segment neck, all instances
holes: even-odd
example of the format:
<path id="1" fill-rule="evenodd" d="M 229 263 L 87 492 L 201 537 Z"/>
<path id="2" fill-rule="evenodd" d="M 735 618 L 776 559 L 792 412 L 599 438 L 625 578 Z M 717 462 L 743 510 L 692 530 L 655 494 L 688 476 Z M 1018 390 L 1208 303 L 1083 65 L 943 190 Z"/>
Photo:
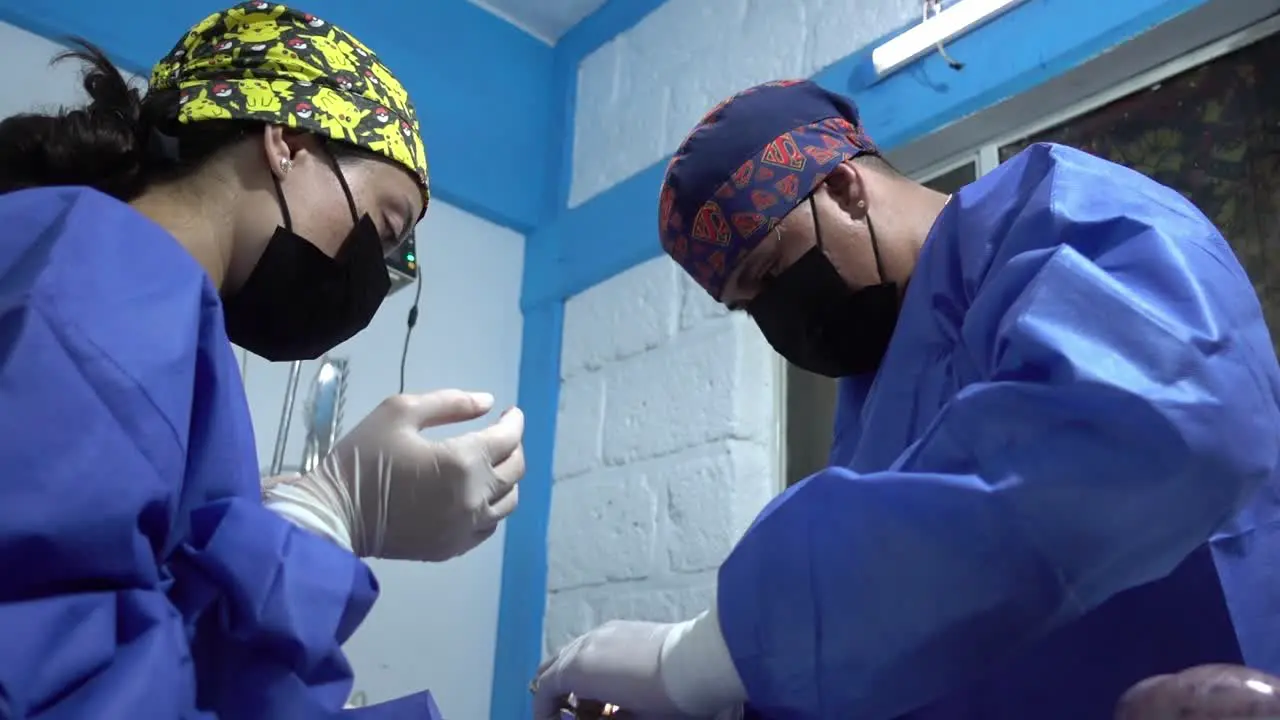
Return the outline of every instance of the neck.
<path id="1" fill-rule="evenodd" d="M 169 232 L 193 257 L 202 267 L 217 290 L 221 292 L 230 262 L 230 249 L 232 245 L 232 228 L 226 217 L 213 217 L 211 207 L 231 207 L 235 205 L 212 201 L 206 194 L 198 195 L 172 184 L 152 186 L 130 203 L 133 208 Z"/>
<path id="2" fill-rule="evenodd" d="M 916 186 L 913 190 L 913 197 L 908 199 L 914 212 L 902 214 L 904 226 L 901 230 L 912 240 L 914 253 L 917 257 L 930 231 L 950 198 L 949 194 L 944 194 L 923 186 Z"/>

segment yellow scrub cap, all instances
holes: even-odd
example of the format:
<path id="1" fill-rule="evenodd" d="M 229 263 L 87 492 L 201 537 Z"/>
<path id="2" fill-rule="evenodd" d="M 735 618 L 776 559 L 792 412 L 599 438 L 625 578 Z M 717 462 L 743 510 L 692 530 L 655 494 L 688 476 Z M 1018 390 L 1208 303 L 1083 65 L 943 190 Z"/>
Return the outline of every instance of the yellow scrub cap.
<path id="1" fill-rule="evenodd" d="M 369 48 L 342 30 L 317 17 L 277 4 L 259 0 L 242 3 L 209 16 L 195 26 L 153 69 L 149 87 L 156 90 L 177 89 L 180 94 L 177 121 L 184 124 L 212 120 L 251 120 L 305 130 L 381 154 L 408 169 L 421 184 L 425 204 L 429 197 L 428 165 L 416 111 L 402 85 Z"/>

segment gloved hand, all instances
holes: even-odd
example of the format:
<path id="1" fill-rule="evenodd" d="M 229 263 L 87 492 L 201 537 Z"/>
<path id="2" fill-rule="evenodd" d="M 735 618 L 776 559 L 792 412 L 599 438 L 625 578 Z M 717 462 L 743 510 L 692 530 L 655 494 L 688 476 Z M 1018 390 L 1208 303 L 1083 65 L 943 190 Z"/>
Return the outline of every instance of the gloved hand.
<path id="1" fill-rule="evenodd" d="M 388 398 L 346 435 L 311 473 L 265 487 L 267 506 L 301 525 L 318 530 L 363 557 L 441 561 L 463 554 L 487 539 L 518 504 L 517 484 L 526 471 L 522 443 L 524 420 L 520 410 L 512 407 L 492 426 L 443 441 L 428 440 L 419 434 L 424 428 L 475 419 L 490 411 L 494 399 L 490 395 L 448 390 L 420 395 L 399 395 Z"/>
<path id="2" fill-rule="evenodd" d="M 709 611 L 688 622 L 672 624 L 613 620 L 575 639 L 541 666 L 533 685 L 535 720 L 557 719 L 560 700 L 571 693 L 580 698 L 613 704 L 640 720 L 682 720 L 708 717 L 746 700 L 746 694 L 723 640 L 715 611 Z"/>

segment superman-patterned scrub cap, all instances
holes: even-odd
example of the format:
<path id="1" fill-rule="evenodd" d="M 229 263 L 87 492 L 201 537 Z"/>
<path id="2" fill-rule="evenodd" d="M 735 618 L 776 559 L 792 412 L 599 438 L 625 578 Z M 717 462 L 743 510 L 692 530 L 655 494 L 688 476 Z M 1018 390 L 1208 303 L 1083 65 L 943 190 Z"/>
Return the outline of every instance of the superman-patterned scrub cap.
<path id="1" fill-rule="evenodd" d="M 703 118 L 676 151 L 668 167 L 659 198 L 659 235 L 663 249 L 718 301 L 735 266 L 766 237 L 769 232 L 825 179 L 838 164 L 861 155 L 879 153 L 864 131 L 853 103 L 808 81 L 776 81 L 750 88 L 722 102 Z"/>
<path id="2" fill-rule="evenodd" d="M 387 158 L 404 167 L 417 179 L 424 195 L 424 211 L 430 195 L 427 161 L 416 111 L 401 83 L 367 46 L 344 31 L 315 16 L 279 4 L 256 0 L 210 15 L 188 31 L 182 40 L 153 69 L 149 87 L 155 90 L 178 90 L 179 98 L 176 121 L 183 124 L 214 120 L 245 120 L 288 126 L 358 146 Z"/>

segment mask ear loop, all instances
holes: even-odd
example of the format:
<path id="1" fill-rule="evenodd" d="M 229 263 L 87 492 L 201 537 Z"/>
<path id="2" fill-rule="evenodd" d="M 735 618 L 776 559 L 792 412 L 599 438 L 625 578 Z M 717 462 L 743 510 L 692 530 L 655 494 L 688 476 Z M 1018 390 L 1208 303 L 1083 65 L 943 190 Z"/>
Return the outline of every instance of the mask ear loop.
<path id="1" fill-rule="evenodd" d="M 885 274 L 876 235 L 868 213 L 864 217 L 868 226 L 868 232 L 873 252 L 876 269 L 881 282 L 884 282 Z M 823 246 L 821 229 L 814 196 L 810 194 L 808 199 L 814 223 L 814 230 L 816 246 L 821 250 Z M 859 200 L 856 205 L 861 209 L 865 209 L 866 205 L 865 201 Z"/>
<path id="2" fill-rule="evenodd" d="M 359 222 L 359 218 L 352 193 L 347 182 L 336 157 L 326 143 L 325 148 L 325 152 L 337 178 L 348 204 L 353 221 L 353 225 Z"/>
<path id="3" fill-rule="evenodd" d="M 807 197 L 814 223 L 814 228 L 815 242 L 818 249 L 823 250 L 823 243 L 819 217 L 816 208 L 816 202 L 812 193 Z"/>
<path id="4" fill-rule="evenodd" d="M 272 180 L 277 194 L 278 203 L 282 214 L 283 225 L 286 230 L 292 231 L 292 227 L 291 216 L 287 202 L 285 198 L 280 180 L 275 173 L 271 173 Z M 280 169 L 283 174 L 288 174 L 294 165 L 291 159 L 286 157 L 280 159 L 279 163 Z"/>
<path id="5" fill-rule="evenodd" d="M 879 249 L 877 236 L 869 214 L 864 211 L 864 215 L 868 228 L 868 232 L 878 276 L 881 282 L 885 282 L 886 275 L 883 266 L 882 256 Z M 858 206 L 865 209 L 865 201 L 859 200 Z"/>

